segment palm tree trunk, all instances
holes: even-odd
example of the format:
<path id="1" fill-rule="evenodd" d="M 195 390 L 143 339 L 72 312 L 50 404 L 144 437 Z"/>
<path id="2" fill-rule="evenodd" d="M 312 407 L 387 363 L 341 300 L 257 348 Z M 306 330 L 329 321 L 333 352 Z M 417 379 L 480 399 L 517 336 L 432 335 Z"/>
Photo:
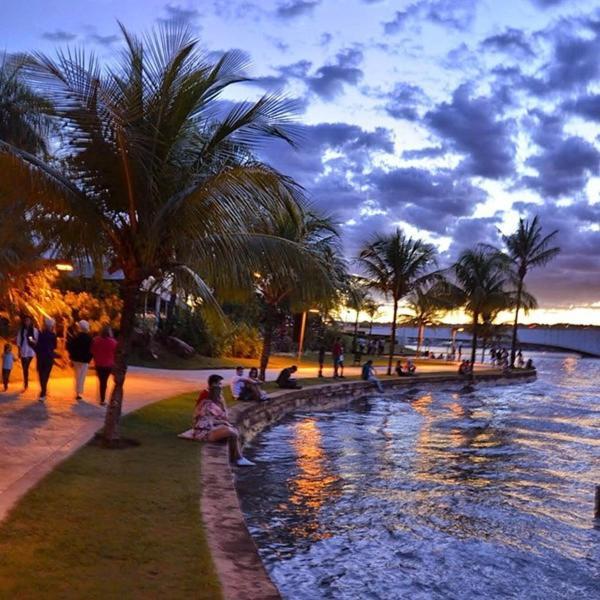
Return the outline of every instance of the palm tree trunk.
<path id="1" fill-rule="evenodd" d="M 265 313 L 265 321 L 263 331 L 263 343 L 260 361 L 260 379 L 264 381 L 266 376 L 266 372 L 271 352 L 273 336 L 276 322 L 275 315 L 275 310 L 273 306 L 267 305 Z"/>
<path id="2" fill-rule="evenodd" d="M 473 335 L 472 339 L 471 360 L 471 364 L 474 373 L 474 366 L 476 359 L 477 339 L 478 327 L 478 323 L 479 313 L 475 312 L 473 316 Z"/>
<path id="3" fill-rule="evenodd" d="M 358 325 L 359 321 L 359 312 L 357 309 L 356 314 L 356 319 L 354 324 L 353 345 L 353 352 L 356 353 L 358 349 L 357 346 Z"/>
<path id="4" fill-rule="evenodd" d="M 521 276 L 518 283 L 517 298 L 515 313 L 515 318 L 513 327 L 511 347 L 510 364 L 511 368 L 514 367 L 515 360 L 516 356 L 517 332 L 518 326 L 518 318 L 521 304 L 521 300 L 523 284 L 523 279 Z"/>
<path id="5" fill-rule="evenodd" d="M 396 323 L 397 319 L 398 299 L 394 298 L 393 315 L 392 327 L 391 331 L 390 342 L 390 352 L 388 362 L 388 366 L 387 375 L 392 375 L 392 367 L 394 355 L 396 338 Z"/>
<path id="6" fill-rule="evenodd" d="M 425 327 L 423 323 L 419 323 L 418 334 L 416 354 L 418 357 L 421 353 L 421 349 L 423 344 Z"/>
<path id="7" fill-rule="evenodd" d="M 135 323 L 135 317 L 140 291 L 140 282 L 136 280 L 125 281 L 122 293 L 123 305 L 121 316 L 118 341 L 115 358 L 115 365 L 113 369 L 114 386 L 106 413 L 103 434 L 104 445 L 113 446 L 119 439 L 118 427 L 120 419 L 124 394 L 124 385 L 126 377 L 128 361 Z"/>

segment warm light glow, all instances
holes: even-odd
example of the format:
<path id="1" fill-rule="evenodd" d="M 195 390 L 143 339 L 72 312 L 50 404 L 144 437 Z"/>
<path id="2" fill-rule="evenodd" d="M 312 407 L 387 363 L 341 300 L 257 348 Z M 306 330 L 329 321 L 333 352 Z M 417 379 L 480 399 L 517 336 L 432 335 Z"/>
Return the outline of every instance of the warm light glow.
<path id="1" fill-rule="evenodd" d="M 318 314 L 320 312 L 319 309 L 313 308 L 311 309 L 309 309 L 308 312 L 312 313 L 316 313 Z"/>
<path id="2" fill-rule="evenodd" d="M 58 271 L 63 272 L 72 272 L 74 269 L 73 265 L 68 263 L 57 263 L 55 266 Z"/>

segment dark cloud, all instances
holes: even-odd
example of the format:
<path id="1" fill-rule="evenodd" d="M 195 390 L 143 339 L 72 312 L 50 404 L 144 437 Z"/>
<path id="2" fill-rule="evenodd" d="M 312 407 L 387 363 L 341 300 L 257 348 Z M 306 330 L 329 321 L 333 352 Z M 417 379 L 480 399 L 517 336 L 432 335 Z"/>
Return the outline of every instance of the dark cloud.
<path id="1" fill-rule="evenodd" d="M 391 20 L 383 23 L 384 32 L 389 35 L 395 34 L 402 30 L 405 26 L 407 22 L 412 15 L 412 12 L 406 10 L 404 11 L 397 11 L 394 16 Z"/>
<path id="2" fill-rule="evenodd" d="M 388 99 L 385 105 L 385 111 L 392 117 L 411 121 L 415 121 L 419 119 L 419 108 L 430 101 L 421 87 L 402 82 L 396 84 L 393 90 L 387 95 Z"/>
<path id="3" fill-rule="evenodd" d="M 291 19 L 303 16 L 313 12 L 316 6 L 320 5 L 320 0 L 315 0 L 311 1 L 307 0 L 295 0 L 279 6 L 276 11 L 277 16 L 283 19 Z"/>
<path id="4" fill-rule="evenodd" d="M 423 0 L 410 5 L 406 9 L 396 12 L 391 20 L 383 23 L 384 32 L 390 36 L 403 30 L 411 20 L 423 19 L 446 28 L 463 31 L 471 27 L 476 15 L 478 0 Z"/>
<path id="5" fill-rule="evenodd" d="M 585 187 L 590 176 L 600 173 L 600 152 L 591 144 L 582 138 L 564 134 L 564 116 L 559 112 L 548 114 L 536 109 L 523 123 L 523 128 L 529 130 L 532 142 L 538 146 L 540 151 L 526 159 L 526 165 L 537 171 L 537 176 L 525 176 L 519 183 L 537 191 L 544 197 L 555 198 L 578 193 Z"/>
<path id="6" fill-rule="evenodd" d="M 402 158 L 406 160 L 411 160 L 429 158 L 436 158 L 444 155 L 448 151 L 443 147 L 427 147 L 419 149 L 403 151 Z"/>
<path id="7" fill-rule="evenodd" d="M 191 8 L 186 8 L 176 4 L 168 4 L 163 8 L 167 16 L 158 20 L 165 22 L 172 22 L 190 24 L 194 24 L 200 15 L 199 10 Z"/>
<path id="8" fill-rule="evenodd" d="M 77 34 L 70 32 L 62 30 L 56 30 L 52 32 L 44 32 L 41 37 L 49 41 L 58 42 L 68 42 L 74 40 L 77 36 Z"/>
<path id="9" fill-rule="evenodd" d="M 287 82 L 287 78 L 280 76 L 264 76 L 260 77 L 255 77 L 246 83 L 252 86 L 258 87 L 268 92 L 280 91 L 284 88 Z"/>
<path id="10" fill-rule="evenodd" d="M 489 244 L 496 247 L 501 247 L 501 238 L 498 228 L 502 221 L 502 213 L 498 213 L 490 217 L 479 218 L 469 217 L 461 217 L 455 220 L 448 229 L 447 233 L 452 239 L 451 244 L 443 258 L 447 266 L 456 261 L 461 252 L 468 248 L 472 248 L 478 243 Z"/>
<path id="11" fill-rule="evenodd" d="M 544 148 L 542 152 L 531 157 L 526 161 L 527 165 L 535 169 L 538 173 L 537 177 L 528 176 L 523 178 L 522 182 L 529 187 L 538 191 L 542 196 L 559 197 L 574 194 L 580 191 L 585 187 L 590 176 L 600 174 L 600 152 L 591 144 L 582 138 L 574 136 L 570 136 Z"/>
<path id="12" fill-rule="evenodd" d="M 557 6 L 564 3 L 569 0 L 530 0 L 533 4 L 538 6 L 542 8 L 547 8 L 555 6 Z"/>
<path id="13" fill-rule="evenodd" d="M 573 101 L 569 101 L 563 104 L 563 109 L 578 115 L 586 119 L 600 122 L 600 94 L 586 94 Z"/>
<path id="14" fill-rule="evenodd" d="M 313 76 L 306 77 L 305 81 L 309 89 L 325 100 L 331 100 L 343 91 L 345 85 L 357 85 L 363 77 L 363 72 L 358 66 L 362 61 L 363 57 L 362 50 L 355 48 L 341 50 L 336 56 L 335 64 L 325 65 L 319 68 Z"/>
<path id="15" fill-rule="evenodd" d="M 507 28 L 504 32 L 485 38 L 480 44 L 482 48 L 518 56 L 534 56 L 535 54 L 528 38 L 522 30 L 511 28 Z"/>
<path id="16" fill-rule="evenodd" d="M 514 171 L 515 148 L 513 139 L 514 123 L 511 119 L 504 119 L 500 117 L 503 108 L 499 101 L 492 97 L 472 97 L 471 86 L 463 85 L 455 90 L 451 102 L 441 104 L 426 114 L 424 119 L 425 123 L 456 151 L 467 156 L 461 165 L 461 170 L 466 174 L 477 175 L 493 179 L 509 177 Z"/>
<path id="17" fill-rule="evenodd" d="M 108 47 L 119 40 L 121 38 L 115 34 L 103 36 L 95 33 L 92 33 L 88 36 L 91 41 L 103 46 L 107 46 Z"/>
<path id="18" fill-rule="evenodd" d="M 474 186 L 459 173 L 447 170 L 433 171 L 421 168 L 409 167 L 386 171 L 376 170 L 368 176 L 368 180 L 373 186 L 380 205 L 386 208 L 396 210 L 399 218 L 417 227 L 433 232 L 444 235 L 457 217 L 470 215 L 477 204 L 484 201 L 487 197 L 484 191 Z"/>
<path id="19" fill-rule="evenodd" d="M 303 79 L 307 76 L 312 66 L 311 62 L 307 60 L 302 60 L 295 63 L 290 64 L 279 67 L 278 70 L 283 76 Z"/>

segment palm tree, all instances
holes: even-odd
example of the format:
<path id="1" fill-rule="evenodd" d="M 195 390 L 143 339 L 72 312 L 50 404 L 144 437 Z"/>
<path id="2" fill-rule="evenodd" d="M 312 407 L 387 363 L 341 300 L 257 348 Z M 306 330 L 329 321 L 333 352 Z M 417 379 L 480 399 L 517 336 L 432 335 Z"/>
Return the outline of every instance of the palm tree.
<path id="1" fill-rule="evenodd" d="M 360 277 L 350 277 L 346 285 L 345 304 L 348 308 L 355 311 L 356 315 L 354 325 L 353 336 L 352 351 L 356 353 L 357 345 L 358 329 L 360 313 L 367 309 L 369 301 L 371 301 L 368 291 L 365 287 L 365 283 Z"/>
<path id="2" fill-rule="evenodd" d="M 271 138 L 293 143 L 289 103 L 269 94 L 254 103 L 234 104 L 226 113 L 217 101 L 224 90 L 246 78 L 241 74 L 246 62 L 240 52 L 225 53 L 214 65 L 207 62 L 197 42 L 184 25 L 167 24 L 139 39 L 121 26 L 125 48 L 104 70 L 96 58 L 80 50 L 59 52 L 56 59 L 39 54 L 26 57 L 22 71 L 28 83 L 43 96 L 48 106 L 44 114 L 60 125 L 61 144 L 58 156 L 46 160 L 7 138 L 0 141 L 0 192 L 16 192 L 30 201 L 33 224 L 58 253 L 75 259 L 101 262 L 123 274 L 121 292 L 123 303 L 114 377 L 116 383 L 108 406 L 103 435 L 108 445 L 118 440 L 118 424 L 122 407 L 124 383 L 141 283 L 152 276 L 157 280 L 175 277 L 194 287 L 194 293 L 201 298 L 205 312 L 217 319 L 222 315 L 214 293 L 254 288 L 252 272 L 268 272 L 275 264 L 280 272 L 298 273 L 303 267 L 318 270 L 313 257 L 301 251 L 295 243 L 250 232 L 249 225 L 258 216 L 266 222 L 272 212 L 288 212 L 291 220 L 301 218 L 302 192 L 294 182 L 251 158 L 251 149 Z"/>
<path id="3" fill-rule="evenodd" d="M 374 319 L 379 317 L 381 314 L 380 308 L 381 310 L 382 305 L 376 302 L 374 298 L 368 297 L 365 303 L 364 312 L 370 317 L 369 326 L 369 336 L 372 337 L 372 331 L 373 323 Z"/>
<path id="4" fill-rule="evenodd" d="M 260 362 L 260 376 L 264 381 L 271 353 L 274 331 L 289 312 L 303 312 L 316 305 L 326 312 L 327 307 L 332 303 L 345 276 L 345 266 L 340 258 L 339 237 L 336 229 L 331 219 L 312 210 L 305 210 L 300 219 L 290 218 L 289 212 L 283 211 L 269 215 L 268 219 L 255 225 L 254 231 L 263 235 L 285 240 L 301 249 L 314 258 L 315 264 L 322 267 L 309 269 L 303 267 L 291 272 L 288 268 L 281 269 L 274 263 L 266 273 L 255 272 L 257 290 L 263 309 L 263 343 Z"/>
<path id="5" fill-rule="evenodd" d="M 405 322 L 412 323 L 418 327 L 417 348 L 416 352 L 418 357 L 421 351 L 426 326 L 439 323 L 441 316 L 451 308 L 448 304 L 443 293 L 442 285 L 439 283 L 427 286 L 423 285 L 416 286 L 408 295 L 406 301 L 407 307 L 411 310 L 412 314 Z"/>
<path id="6" fill-rule="evenodd" d="M 530 269 L 543 266 L 559 254 L 561 248 L 551 245 L 555 240 L 558 229 L 545 236 L 542 235 L 542 228 L 537 216 L 530 221 L 519 220 L 519 225 L 516 232 L 507 236 L 503 236 L 503 240 L 506 246 L 508 255 L 513 263 L 517 280 L 517 295 L 511 345 L 510 364 L 513 368 L 516 355 L 517 336 L 519 312 L 522 306 L 522 295 L 525 277 Z"/>
<path id="7" fill-rule="evenodd" d="M 452 268 L 455 279 L 455 284 L 447 283 L 445 288 L 450 291 L 449 295 L 457 306 L 463 306 L 466 312 L 472 316 L 472 340 L 471 361 L 475 363 L 479 323 L 480 319 L 487 315 L 488 320 L 493 312 L 510 305 L 510 299 L 511 275 L 508 261 L 505 256 L 491 249 L 480 246 L 473 250 L 465 250 Z"/>
<path id="8" fill-rule="evenodd" d="M 426 282 L 431 277 L 427 273 L 432 266 L 436 263 L 434 247 L 420 240 L 414 240 L 406 235 L 398 228 L 394 233 L 387 235 L 377 235 L 370 241 L 363 246 L 358 259 L 370 281 L 369 286 L 380 291 L 387 297 L 391 297 L 393 304 L 393 314 L 390 341 L 390 352 L 388 364 L 388 375 L 391 375 L 395 347 L 398 309 L 398 305 L 401 299 L 417 286 Z"/>

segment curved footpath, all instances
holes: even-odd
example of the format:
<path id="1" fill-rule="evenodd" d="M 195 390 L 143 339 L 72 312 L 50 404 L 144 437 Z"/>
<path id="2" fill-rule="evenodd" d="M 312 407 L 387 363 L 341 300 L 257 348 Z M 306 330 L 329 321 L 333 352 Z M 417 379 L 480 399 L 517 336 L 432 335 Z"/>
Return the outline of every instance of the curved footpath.
<path id="1" fill-rule="evenodd" d="M 253 598 L 264 600 L 275 600 L 280 598 L 280 594 L 268 575 L 258 554 L 256 546 L 248 531 L 240 506 L 235 487 L 234 474 L 229 463 L 226 445 L 207 444 L 202 447 L 201 464 L 202 490 L 201 509 L 206 535 L 225 600 L 246 600 Z M 285 416 L 298 410 L 316 408 L 323 409 L 339 407 L 349 403 L 354 399 L 374 392 L 374 384 L 360 381 L 352 381 L 308 387 L 301 390 L 271 393 L 272 401 L 265 403 L 238 404 L 230 409 L 230 417 L 237 425 L 246 443 L 267 427 L 275 423 Z M 390 390 L 399 390 L 429 384 L 468 383 L 464 378 L 454 373 L 434 373 L 410 378 L 382 379 L 383 387 Z M 499 385 L 533 381 L 536 377 L 536 370 L 520 370 L 505 374 L 493 371 L 477 373 L 474 383 L 478 385 Z"/>

